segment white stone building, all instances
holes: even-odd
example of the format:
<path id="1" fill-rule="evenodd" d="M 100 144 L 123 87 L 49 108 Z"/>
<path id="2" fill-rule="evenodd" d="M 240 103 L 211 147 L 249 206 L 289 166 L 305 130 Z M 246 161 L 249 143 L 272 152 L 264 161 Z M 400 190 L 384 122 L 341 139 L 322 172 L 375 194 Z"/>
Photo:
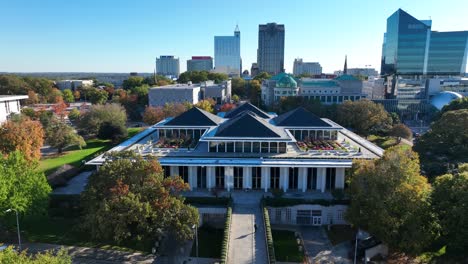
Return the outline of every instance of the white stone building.
<path id="1" fill-rule="evenodd" d="M 28 99 L 28 95 L 0 95 L 0 124 L 1 124 L 7 120 L 11 114 L 18 113 L 20 113 L 21 109 L 20 99 L 21 100 Z"/>
<path id="2" fill-rule="evenodd" d="M 75 90 L 82 87 L 88 87 L 93 86 L 94 82 L 93 80 L 59 80 L 61 81 L 56 81 L 55 84 L 60 90 L 70 89 L 71 90 Z"/>

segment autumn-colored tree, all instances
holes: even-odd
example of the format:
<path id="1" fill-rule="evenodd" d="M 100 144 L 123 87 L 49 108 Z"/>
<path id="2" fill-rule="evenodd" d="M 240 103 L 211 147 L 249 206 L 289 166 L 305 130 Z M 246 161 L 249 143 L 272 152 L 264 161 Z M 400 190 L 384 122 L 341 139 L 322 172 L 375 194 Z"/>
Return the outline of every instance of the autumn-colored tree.
<path id="1" fill-rule="evenodd" d="M 227 112 L 234 109 L 235 107 L 236 109 L 236 105 L 231 103 L 226 103 L 224 104 L 220 107 L 219 112 Z"/>
<path id="2" fill-rule="evenodd" d="M 400 123 L 393 126 L 389 133 L 392 136 L 398 138 L 398 142 L 402 141 L 401 140 L 401 138 L 405 138 L 406 139 L 411 140 L 412 136 L 412 132 L 410 128 L 405 125 L 401 123 Z"/>
<path id="3" fill-rule="evenodd" d="M 47 102 L 53 104 L 58 103 L 63 100 L 62 92 L 59 89 L 53 88 L 50 94 L 47 95 Z"/>
<path id="4" fill-rule="evenodd" d="M 80 100 L 81 96 L 81 94 L 79 90 L 75 90 L 73 93 L 74 98 L 76 101 Z"/>
<path id="5" fill-rule="evenodd" d="M 387 132 L 391 128 L 392 120 L 388 112 L 384 109 L 383 105 L 375 103 L 369 100 L 361 100 L 357 101 L 346 101 L 338 106 L 337 112 L 338 122 L 343 125 L 354 129 L 356 133 L 366 136 L 375 133 Z"/>
<path id="6" fill-rule="evenodd" d="M 198 102 L 195 106 L 201 109 L 211 113 L 214 111 L 213 105 L 214 100 L 213 99 L 209 98 L 209 99 L 202 100 Z M 211 99 L 211 101 L 209 100 Z"/>
<path id="7" fill-rule="evenodd" d="M 68 114 L 68 117 L 70 121 L 74 122 L 79 120 L 81 113 L 77 108 L 73 108 Z"/>
<path id="8" fill-rule="evenodd" d="M 179 103 L 166 103 L 163 108 L 165 118 L 170 117 L 175 117 L 181 114 L 189 109 L 187 105 Z"/>
<path id="9" fill-rule="evenodd" d="M 35 104 L 39 103 L 39 99 L 38 94 L 31 90 L 29 91 L 28 92 L 28 99 L 26 100 L 26 104 L 30 105 L 31 104 Z"/>
<path id="10" fill-rule="evenodd" d="M 148 107 L 147 106 L 143 115 L 143 120 L 146 124 L 151 125 L 153 125 L 159 122 L 165 118 L 164 112 L 162 107 L 160 106 L 155 107 L 149 106 Z"/>
<path id="11" fill-rule="evenodd" d="M 39 160 L 41 155 L 40 150 L 43 145 L 44 132 L 41 123 L 37 121 L 33 121 L 29 118 L 25 116 L 15 121 L 11 120 L 6 122 L 0 127 L 0 152 L 6 155 L 16 150 L 18 150 L 22 152 L 27 160 Z"/>
<path id="12" fill-rule="evenodd" d="M 52 106 L 53 111 L 56 116 L 63 120 L 63 118 L 64 118 L 67 106 L 64 101 L 60 99 L 57 103 Z"/>
<path id="13" fill-rule="evenodd" d="M 75 132 L 74 128 L 65 123 L 61 120 L 53 119 L 50 123 L 46 130 L 46 140 L 48 144 L 52 147 L 57 149 L 58 153 L 61 154 L 66 147 L 73 146 L 78 146 L 81 150 L 81 147 L 86 146 L 84 139 Z"/>
<path id="14" fill-rule="evenodd" d="M 125 242 L 151 241 L 166 232 L 173 232 L 181 241 L 192 237 L 193 233 L 190 227 L 198 222 L 198 214 L 196 208 L 184 204 L 183 199 L 180 193 L 190 188 L 180 177 L 172 177 L 164 178 L 163 171 L 157 160 L 152 157 L 143 157 L 131 151 L 117 153 L 112 153 L 107 156 L 107 161 L 101 166 L 97 172 L 90 176 L 85 190 L 82 195 L 84 214 L 83 228 L 88 231 L 95 239 L 108 241 L 112 240 L 118 243 Z"/>
<path id="15" fill-rule="evenodd" d="M 360 161 L 355 164 L 351 177 L 348 191 L 351 198 L 351 202 L 346 215 L 347 220 L 355 226 L 364 229 L 385 242 L 394 250 L 412 254 L 418 254 L 434 241 L 438 233 L 438 225 L 430 204 L 431 187 L 428 183 L 426 178 L 420 175 L 420 169 L 418 155 L 410 149 L 404 149 L 400 147 L 395 147 L 387 149 L 382 159 L 374 161 Z"/>

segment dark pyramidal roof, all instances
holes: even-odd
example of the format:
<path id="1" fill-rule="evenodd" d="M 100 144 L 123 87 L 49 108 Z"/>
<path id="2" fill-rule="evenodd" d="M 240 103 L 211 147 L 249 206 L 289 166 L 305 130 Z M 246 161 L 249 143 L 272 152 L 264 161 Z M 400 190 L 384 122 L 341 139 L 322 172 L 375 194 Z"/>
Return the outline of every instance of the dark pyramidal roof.
<path id="1" fill-rule="evenodd" d="M 312 113 L 302 107 L 297 107 L 299 108 L 294 109 L 279 116 L 273 119 L 274 124 L 277 126 L 287 127 L 291 126 L 304 127 L 331 127 L 331 125 L 322 120 L 318 117 Z"/>
<path id="2" fill-rule="evenodd" d="M 241 113 L 235 117 L 225 122 L 219 126 L 215 134 L 215 137 L 232 137 L 255 138 L 280 138 L 283 133 L 282 133 L 281 129 L 275 127 L 267 122 L 250 111 L 246 111 Z"/>
<path id="3" fill-rule="evenodd" d="M 226 113 L 224 117 L 225 118 L 231 118 L 235 117 L 241 113 L 248 111 L 252 112 L 258 116 L 262 118 L 270 118 L 267 113 L 266 113 L 255 106 L 248 102 L 247 102 Z"/>
<path id="4" fill-rule="evenodd" d="M 223 119 L 217 116 L 196 107 L 194 107 L 189 110 L 183 113 L 164 124 L 166 126 L 215 126 L 223 122 Z"/>

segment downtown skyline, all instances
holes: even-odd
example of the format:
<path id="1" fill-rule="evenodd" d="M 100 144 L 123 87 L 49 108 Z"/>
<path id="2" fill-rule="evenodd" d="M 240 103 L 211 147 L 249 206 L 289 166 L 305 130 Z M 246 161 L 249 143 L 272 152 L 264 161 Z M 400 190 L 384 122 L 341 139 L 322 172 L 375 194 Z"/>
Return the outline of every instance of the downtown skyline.
<path id="1" fill-rule="evenodd" d="M 343 68 L 344 55 L 348 55 L 348 68 L 369 66 L 380 71 L 380 63 L 383 37 L 387 17 L 400 8 L 420 19 L 433 19 L 433 30 L 446 31 L 467 30 L 468 23 L 461 12 L 468 4 L 463 1 L 451 1 L 451 5 L 440 3 L 436 1 L 426 1 L 424 5 L 401 1 L 386 3 L 378 1 L 363 1 L 339 4 L 344 8 L 337 9 L 335 4 L 329 2 L 313 4 L 303 1 L 295 1 L 287 5 L 281 5 L 276 1 L 242 2 L 217 4 L 214 0 L 198 4 L 185 1 L 178 1 L 170 6 L 141 1 L 137 6 L 122 2 L 100 2 L 91 9 L 86 3 L 63 3 L 51 1 L 47 4 L 28 1 L 6 2 L 0 14 L 0 23 L 10 25 L 2 34 L 7 41 L 0 43 L 0 72 L 153 72 L 155 58 L 161 55 L 173 55 L 180 58 L 180 72 L 186 71 L 186 61 L 193 56 L 214 56 L 213 36 L 222 35 L 231 35 L 237 23 L 242 36 L 241 45 L 242 69 L 250 69 L 251 64 L 257 60 L 258 37 L 258 25 L 273 22 L 285 25 L 285 72 L 291 72 L 295 57 L 308 62 L 319 62 L 327 74 Z M 23 10 L 24 2 L 28 2 L 28 10 Z M 205 11 L 201 15 L 193 10 Z M 172 10 L 158 13 L 157 10 Z"/>

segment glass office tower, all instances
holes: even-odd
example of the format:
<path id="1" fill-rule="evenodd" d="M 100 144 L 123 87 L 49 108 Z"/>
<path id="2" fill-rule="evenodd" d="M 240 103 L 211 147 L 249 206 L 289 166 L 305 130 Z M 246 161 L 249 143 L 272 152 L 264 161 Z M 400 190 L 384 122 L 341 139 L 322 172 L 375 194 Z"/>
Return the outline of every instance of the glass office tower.
<path id="1" fill-rule="evenodd" d="M 466 64 L 467 45 L 468 37 L 468 31 L 456 32 L 441 32 L 431 31 L 432 21 L 428 20 L 418 20 L 404 11 L 399 9 L 387 19 L 387 31 L 384 35 L 384 41 L 382 51 L 382 57 L 381 74 L 386 75 L 394 74 L 401 75 L 459 75 L 464 72 Z"/>
<path id="2" fill-rule="evenodd" d="M 267 72 L 273 75 L 275 75 L 281 72 L 284 72 L 284 58 L 285 36 L 285 29 L 284 25 L 273 23 L 269 23 L 265 25 L 259 25 L 259 36 L 258 40 L 257 61 L 260 72 Z"/>
<path id="3" fill-rule="evenodd" d="M 239 76 L 241 72 L 241 67 L 240 44 L 240 32 L 237 26 L 234 32 L 234 36 L 214 36 L 214 50 L 215 68 L 216 72 L 220 72 L 225 73 L 231 76 Z"/>

